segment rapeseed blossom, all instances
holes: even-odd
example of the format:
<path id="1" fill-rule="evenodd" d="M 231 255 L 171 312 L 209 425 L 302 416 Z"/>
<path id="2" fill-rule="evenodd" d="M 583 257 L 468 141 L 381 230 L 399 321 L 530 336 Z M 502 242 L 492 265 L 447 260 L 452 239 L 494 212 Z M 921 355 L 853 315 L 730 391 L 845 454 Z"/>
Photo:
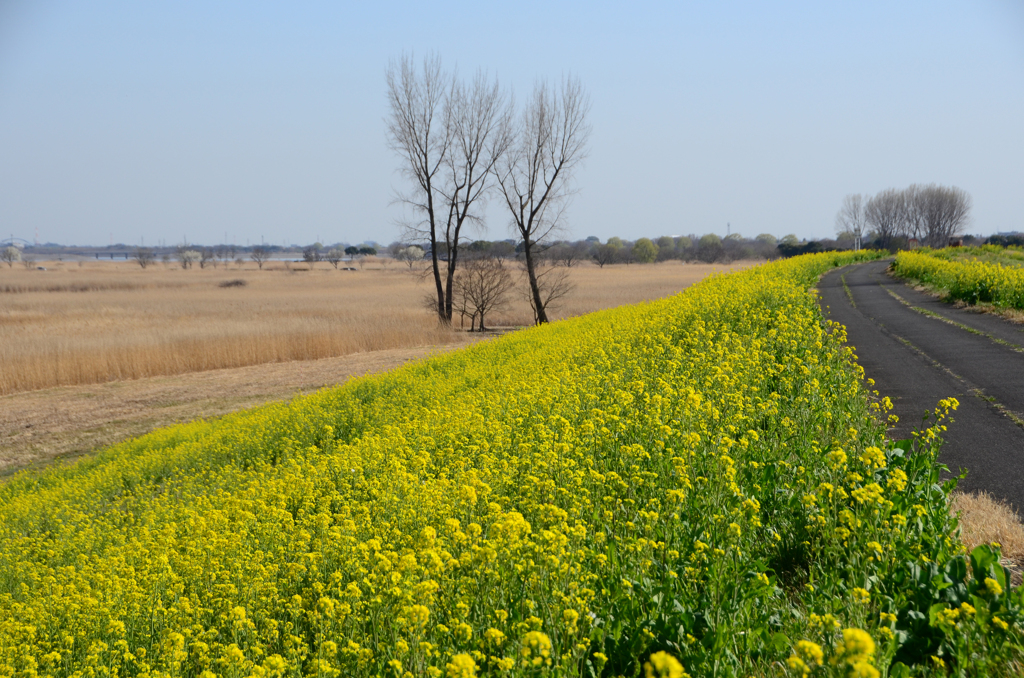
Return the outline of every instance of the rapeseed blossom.
<path id="1" fill-rule="evenodd" d="M 955 251 L 927 249 L 899 252 L 893 265 L 894 271 L 899 275 L 916 280 L 935 287 L 944 292 L 950 299 L 962 301 L 969 304 L 990 303 L 999 307 L 1018 309 L 1024 308 L 1024 270 L 1021 250 L 989 246 L 978 248 L 959 248 Z M 1013 254 L 1015 261 L 1009 266 L 998 261 L 990 262 L 985 260 L 986 256 Z"/>
<path id="2" fill-rule="evenodd" d="M 682 678 L 686 675 L 682 666 L 677 659 L 668 653 L 663 651 L 659 651 L 652 654 L 648 662 L 645 663 L 645 674 L 646 678 Z"/>
<path id="3" fill-rule="evenodd" d="M 933 490 L 933 448 L 906 455 L 889 443 L 840 326 L 824 321 L 808 287 L 825 270 L 872 254 L 813 255 L 709 279 L 672 298 L 551 324 L 286 403 L 156 431 L 68 467 L 21 474 L 0 487 L 0 676 L 261 676 L 460 676 L 705 675 L 715 670 L 758 675 L 794 656 L 815 671 L 825 666 L 811 647 L 857 649 L 838 630 L 852 627 L 886 643 L 881 613 L 899 609 L 905 562 L 945 565 L 955 524 L 943 521 L 944 495 Z M 1018 626 L 1014 610 L 1001 608 L 990 626 L 1006 638 Z M 995 606 L 1008 598 L 993 582 L 985 590 Z M 873 582 L 868 599 L 853 605 L 864 582 Z"/>

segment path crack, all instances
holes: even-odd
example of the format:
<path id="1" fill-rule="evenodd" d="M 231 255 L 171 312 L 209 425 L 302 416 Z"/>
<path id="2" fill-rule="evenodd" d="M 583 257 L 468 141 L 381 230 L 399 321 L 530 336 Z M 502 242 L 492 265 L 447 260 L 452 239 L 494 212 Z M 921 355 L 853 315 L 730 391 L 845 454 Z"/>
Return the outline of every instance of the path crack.
<path id="1" fill-rule="evenodd" d="M 916 306 L 891 289 L 888 285 L 879 284 L 888 294 L 907 307 L 916 312 L 929 318 L 951 325 L 968 332 L 988 339 L 993 342 L 1006 347 L 1018 353 L 1024 353 L 1024 347 L 994 336 L 988 333 L 958 322 L 931 310 Z"/>
<path id="2" fill-rule="evenodd" d="M 994 411 L 1010 420 L 1019 427 L 1024 429 L 1024 416 L 1007 407 L 993 396 L 988 395 L 985 391 L 937 360 L 907 339 L 886 328 L 881 322 L 871 319 L 879 328 L 881 332 L 891 337 L 905 346 L 925 360 L 938 370 L 943 372 L 962 385 L 967 392 L 982 401 Z M 889 290 L 885 290 L 891 294 L 896 295 Z"/>

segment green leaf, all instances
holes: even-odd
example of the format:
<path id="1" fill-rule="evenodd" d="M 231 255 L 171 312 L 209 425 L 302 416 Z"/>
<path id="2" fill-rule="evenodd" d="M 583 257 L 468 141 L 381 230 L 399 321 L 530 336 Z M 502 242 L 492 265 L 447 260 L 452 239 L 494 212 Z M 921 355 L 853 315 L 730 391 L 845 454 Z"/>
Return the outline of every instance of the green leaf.
<path id="1" fill-rule="evenodd" d="M 792 646 L 790 639 L 784 634 L 779 631 L 772 636 L 771 644 L 777 651 L 781 652 L 786 650 Z"/>
<path id="2" fill-rule="evenodd" d="M 999 552 L 988 544 L 982 544 L 973 549 L 970 556 L 971 563 L 975 578 L 981 581 L 988 575 L 990 566 L 998 563 L 999 557 Z"/>
<path id="3" fill-rule="evenodd" d="M 910 452 L 913 448 L 913 439 L 903 439 L 893 443 L 893 449 L 899 449 L 905 452 Z"/>
<path id="4" fill-rule="evenodd" d="M 963 558 L 957 557 L 946 563 L 945 570 L 945 574 L 952 582 L 957 583 L 964 581 L 967 574 L 967 565 Z"/>
<path id="5" fill-rule="evenodd" d="M 908 666 L 901 662 L 895 662 L 890 668 L 888 674 L 889 678 L 909 678 L 910 674 L 910 670 Z"/>

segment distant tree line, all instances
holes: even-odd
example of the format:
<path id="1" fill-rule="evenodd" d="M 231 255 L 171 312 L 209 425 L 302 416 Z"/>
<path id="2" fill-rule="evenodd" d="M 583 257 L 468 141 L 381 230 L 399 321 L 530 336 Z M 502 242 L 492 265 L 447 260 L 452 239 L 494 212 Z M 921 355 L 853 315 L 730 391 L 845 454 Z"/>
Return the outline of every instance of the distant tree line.
<path id="1" fill-rule="evenodd" d="M 991 244 L 1006 247 L 1024 247 L 1024 233 L 1016 232 L 1013 233 L 992 235 L 986 239 L 985 244 Z"/>
<path id="2" fill-rule="evenodd" d="M 790 234 L 780 241 L 768 233 L 750 239 L 734 234 L 724 237 L 713 234 L 663 237 L 653 238 L 643 237 L 633 241 L 613 236 L 605 242 L 594 236 L 581 240 L 554 240 L 535 246 L 533 256 L 539 266 L 556 266 L 571 268 L 583 262 L 592 262 L 601 267 L 612 264 L 644 264 L 673 260 L 688 262 L 719 263 L 742 259 L 774 259 L 782 256 L 779 247 L 780 242 L 798 244 L 796 237 Z M 495 258 L 506 260 L 525 260 L 525 242 L 512 240 L 475 240 L 463 245 L 462 256 L 468 259 Z M 398 242 L 389 247 L 390 252 L 400 252 L 411 245 Z M 418 250 L 429 258 L 429 244 L 423 244 Z M 826 241 L 835 249 L 835 241 Z M 446 253 L 441 252 L 438 257 L 443 260 Z"/>
<path id="3" fill-rule="evenodd" d="M 170 248 L 135 247 L 130 256 L 144 270 L 158 260 L 169 266 L 173 261 L 183 269 L 191 269 L 197 265 L 201 269 L 212 268 L 233 263 L 240 266 L 249 258 L 261 269 L 266 262 L 274 258 L 286 258 L 289 254 L 298 252 L 298 246 L 286 247 L 264 244 L 243 247 L 232 245 L 202 246 L 183 244 Z M 377 255 L 377 249 L 370 245 L 351 246 L 344 243 L 326 246 L 318 242 L 301 248 L 301 259 L 308 263 L 327 262 L 337 268 L 340 261 L 347 260 L 360 260 L 364 257 Z"/>

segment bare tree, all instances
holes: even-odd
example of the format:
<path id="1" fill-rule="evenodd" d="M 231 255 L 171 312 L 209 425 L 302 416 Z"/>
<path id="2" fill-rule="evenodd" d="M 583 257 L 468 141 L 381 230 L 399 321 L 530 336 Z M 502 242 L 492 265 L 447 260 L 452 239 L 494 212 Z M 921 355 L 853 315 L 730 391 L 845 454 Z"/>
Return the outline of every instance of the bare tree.
<path id="1" fill-rule="evenodd" d="M 915 210 L 920 224 L 920 232 L 924 243 L 932 247 L 946 247 L 951 239 L 961 234 L 968 222 L 972 201 L 970 195 L 961 189 L 932 184 L 920 187 L 913 185 Z"/>
<path id="2" fill-rule="evenodd" d="M 200 252 L 199 263 L 201 269 L 205 269 L 209 265 L 216 268 L 217 264 L 217 259 L 215 249 L 208 247 L 204 247 Z"/>
<path id="3" fill-rule="evenodd" d="M 270 252 L 265 246 L 254 246 L 250 254 L 250 258 L 257 264 L 259 269 L 262 269 L 263 264 L 270 258 Z"/>
<path id="4" fill-rule="evenodd" d="M 835 228 L 837 235 L 848 233 L 853 237 L 853 250 L 861 250 L 862 240 L 867 224 L 865 212 L 865 208 L 868 201 L 866 197 L 860 194 L 850 194 L 845 197 L 841 208 L 837 214 Z"/>
<path id="5" fill-rule="evenodd" d="M 618 260 L 621 248 L 611 244 L 599 244 L 594 249 L 592 257 L 595 262 L 601 268 Z"/>
<path id="6" fill-rule="evenodd" d="M 913 184 L 902 191 L 903 207 L 901 224 L 897 230 L 898 234 L 902 235 L 907 238 L 923 242 L 926 237 L 926 197 L 923 188 Z"/>
<path id="7" fill-rule="evenodd" d="M 471 316 L 471 332 L 476 326 L 480 332 L 486 331 L 485 318 L 487 314 L 504 306 L 508 300 L 508 295 L 515 285 L 511 274 L 501 258 L 484 257 L 468 260 L 456 275 L 454 288 L 456 300 L 455 305 L 462 313 Z"/>
<path id="8" fill-rule="evenodd" d="M 322 245 L 318 242 L 313 245 L 305 247 L 302 254 L 303 260 L 307 263 L 314 264 L 323 258 L 321 253 Z"/>
<path id="9" fill-rule="evenodd" d="M 451 146 L 453 131 L 449 116 L 451 111 L 444 103 L 451 90 L 452 77 L 442 70 L 441 59 L 437 55 L 424 59 L 422 72 L 418 73 L 411 57 L 403 57 L 399 64 L 391 63 L 386 75 L 390 113 L 388 124 L 389 145 L 404 161 L 402 172 L 414 185 L 412 193 L 400 195 L 398 199 L 411 208 L 421 219 L 411 230 L 424 232 L 431 245 L 432 264 L 437 298 L 437 313 L 442 322 L 450 323 L 450 315 L 446 315 L 447 300 L 442 279 L 438 254 L 439 230 L 438 226 L 439 192 L 440 173 Z"/>
<path id="10" fill-rule="evenodd" d="M 450 321 L 452 292 L 463 229 L 467 224 L 483 225 L 482 218 L 478 212 L 483 207 L 490 190 L 490 180 L 497 163 L 506 152 L 512 140 L 512 104 L 502 92 L 496 79 L 492 81 L 479 71 L 468 85 L 455 80 L 447 104 L 449 111 L 447 118 L 453 127 L 452 143 L 445 164 L 445 179 L 441 185 L 441 192 L 448 210 L 445 225 L 445 245 L 447 254 L 446 313 Z"/>
<path id="11" fill-rule="evenodd" d="M 414 245 L 409 245 L 411 246 L 405 247 L 396 254 L 395 258 L 406 263 L 410 270 L 414 267 L 416 263 L 423 260 L 425 252 L 421 247 Z"/>
<path id="12" fill-rule="evenodd" d="M 182 245 L 175 248 L 175 255 L 182 269 L 187 269 L 192 268 L 195 261 L 199 260 L 201 255 L 198 251 L 191 249 L 186 245 Z"/>
<path id="13" fill-rule="evenodd" d="M 403 171 L 414 183 L 413 193 L 398 198 L 422 217 L 409 229 L 414 236 L 425 238 L 430 245 L 432 268 L 438 302 L 437 315 L 446 324 L 451 322 L 454 278 L 458 264 L 460 242 L 466 223 L 481 223 L 480 211 L 489 191 L 489 178 L 497 160 L 505 151 L 510 141 L 510 108 L 497 83 L 479 72 L 468 86 L 441 68 L 440 60 L 437 56 L 425 59 L 421 73 L 417 73 L 410 57 L 404 57 L 400 65 L 391 64 L 387 76 L 391 112 L 388 128 L 391 147 L 402 156 L 406 164 Z"/>
<path id="14" fill-rule="evenodd" d="M 8 264 L 9 268 L 13 267 L 13 263 L 22 259 L 21 252 L 17 247 L 12 246 L 8 246 L 0 250 L 0 260 Z"/>
<path id="15" fill-rule="evenodd" d="M 906 205 L 904 192 L 897 189 L 887 189 L 880 192 L 868 200 L 865 206 L 865 223 L 874 230 L 882 246 L 889 247 L 894 237 L 902 235 L 905 222 Z"/>
<path id="16" fill-rule="evenodd" d="M 336 269 L 338 268 L 338 264 L 344 258 L 344 252 L 338 248 L 332 248 L 322 257 L 327 261 Z"/>
<path id="17" fill-rule="evenodd" d="M 153 250 L 145 247 L 139 247 L 134 251 L 133 259 L 139 264 L 142 269 L 146 269 L 150 263 L 154 262 L 155 256 Z"/>
<path id="18" fill-rule="evenodd" d="M 515 139 L 497 167 L 497 178 L 505 202 L 511 213 L 511 221 L 523 242 L 523 252 L 532 305 L 537 324 L 547 322 L 545 297 L 538 277 L 536 249 L 556 232 L 573 191 L 572 182 L 574 171 L 586 156 L 590 127 L 586 120 L 591 105 L 578 78 L 566 77 L 557 90 L 543 83 L 537 85 L 515 131 Z M 559 286 L 549 285 L 552 290 Z"/>
<path id="19" fill-rule="evenodd" d="M 396 260 L 400 260 L 400 256 L 402 251 L 407 247 L 407 244 L 401 241 L 394 241 L 386 248 L 389 255 Z"/>
<path id="20" fill-rule="evenodd" d="M 951 239 L 962 233 L 968 223 L 972 203 L 970 195 L 961 189 L 933 184 L 925 185 L 914 184 L 904 189 L 886 189 L 867 201 L 864 210 L 864 222 L 876 232 L 883 246 L 890 247 L 894 237 L 902 236 L 933 247 L 946 247 Z M 842 210 L 837 220 L 837 227 L 842 214 Z"/>
<path id="21" fill-rule="evenodd" d="M 586 242 L 579 241 L 577 242 L 562 242 L 555 245 L 550 248 L 547 253 L 549 259 L 560 265 L 570 268 L 577 264 L 586 257 L 589 249 Z"/>

